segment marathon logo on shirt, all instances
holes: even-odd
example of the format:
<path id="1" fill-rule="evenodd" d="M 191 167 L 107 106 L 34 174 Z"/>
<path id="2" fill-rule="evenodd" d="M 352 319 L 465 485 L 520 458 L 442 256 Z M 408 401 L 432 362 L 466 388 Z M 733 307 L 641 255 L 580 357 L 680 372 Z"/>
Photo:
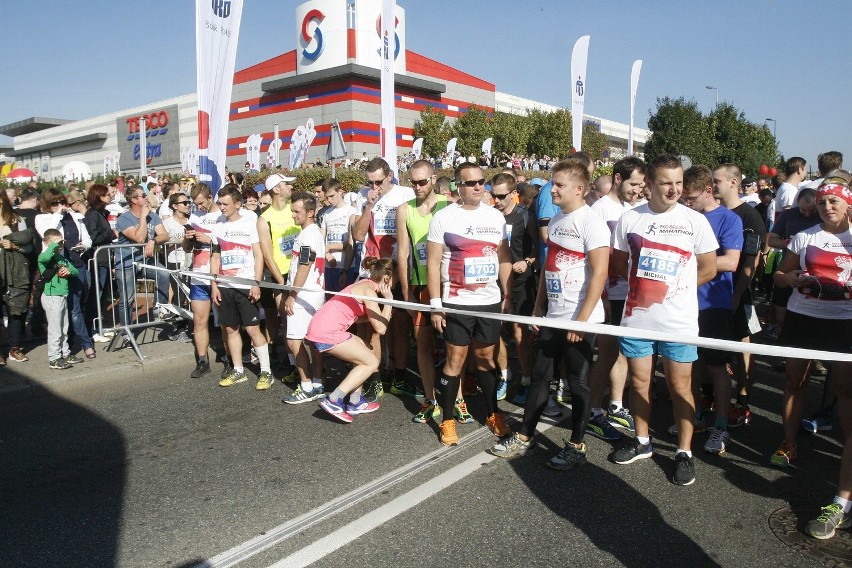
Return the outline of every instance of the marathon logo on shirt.
<path id="1" fill-rule="evenodd" d="M 497 228 L 489 226 L 468 226 L 465 230 L 463 234 L 466 237 L 479 237 L 492 235 L 501 236 L 501 230 Z"/>
<path id="2" fill-rule="evenodd" d="M 579 239 L 581 238 L 578 232 L 572 227 L 565 227 L 557 226 L 552 231 L 552 236 L 556 237 L 574 239 Z"/>
<path id="3" fill-rule="evenodd" d="M 662 236 L 667 235 L 695 236 L 693 230 L 687 226 L 676 224 L 662 224 L 658 226 L 655 222 L 648 226 L 646 233 L 648 235 Z"/>

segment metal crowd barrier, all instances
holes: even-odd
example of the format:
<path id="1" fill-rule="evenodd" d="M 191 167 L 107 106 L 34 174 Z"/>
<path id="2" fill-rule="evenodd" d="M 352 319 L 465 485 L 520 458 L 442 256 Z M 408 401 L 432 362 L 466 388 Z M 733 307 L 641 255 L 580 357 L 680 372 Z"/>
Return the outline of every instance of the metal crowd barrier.
<path id="1" fill-rule="evenodd" d="M 170 242 L 155 246 L 153 256 L 144 257 L 144 244 L 105 245 L 97 248 L 90 263 L 97 308 L 97 316 L 93 323 L 97 333 L 107 336 L 112 333 L 112 339 L 107 347 L 109 352 L 125 346 L 125 341 L 130 344 L 140 361 L 145 361 L 135 334 L 139 330 L 170 325 L 179 320 L 191 321 L 188 279 L 179 273 L 189 267 L 191 253 L 184 253 L 180 242 Z M 153 268 L 164 268 L 169 271 L 157 270 Z"/>

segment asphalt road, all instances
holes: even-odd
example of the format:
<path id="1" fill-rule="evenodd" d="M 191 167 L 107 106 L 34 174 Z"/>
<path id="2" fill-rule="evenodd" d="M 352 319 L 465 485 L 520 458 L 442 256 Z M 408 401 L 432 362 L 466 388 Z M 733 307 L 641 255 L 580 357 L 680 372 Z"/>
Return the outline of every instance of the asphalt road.
<path id="1" fill-rule="evenodd" d="M 772 468 L 767 460 L 780 439 L 780 376 L 763 364 L 753 396 L 754 423 L 733 433 L 730 451 L 720 458 L 702 453 L 704 434 L 696 435 L 697 483 L 681 488 L 667 481 L 673 466 L 673 441 L 664 431 L 671 422 L 670 404 L 662 387 L 654 412 L 656 457 L 622 467 L 606 461 L 611 446 L 588 436 L 589 465 L 570 472 L 553 472 L 543 465 L 567 435 L 563 424 L 547 424 L 539 454 L 506 462 L 484 452 L 497 440 L 479 424 L 459 425 L 463 446 L 450 450 L 439 446 L 436 426 L 410 423 L 417 402 L 385 394 L 381 410 L 347 425 L 332 421 L 313 403 L 291 407 L 280 400 L 289 389 L 277 383 L 270 392 L 255 392 L 252 381 L 227 389 L 216 387 L 214 376 L 189 380 L 190 358 L 155 376 L 114 373 L 92 380 L 68 381 L 59 389 L 24 401 L 0 401 L 0 566 L 170 566 L 398 566 L 700 566 L 817 566 L 819 561 L 780 542 L 767 522 L 772 512 L 788 506 L 805 521 L 833 496 L 841 448 L 834 435 L 802 436 L 799 467 L 789 472 Z M 817 404 L 823 383 L 814 380 L 810 392 L 811 408 Z M 469 399 L 475 418 L 484 420 L 480 400 Z M 518 414 L 519 408 L 504 401 L 502 408 Z"/>

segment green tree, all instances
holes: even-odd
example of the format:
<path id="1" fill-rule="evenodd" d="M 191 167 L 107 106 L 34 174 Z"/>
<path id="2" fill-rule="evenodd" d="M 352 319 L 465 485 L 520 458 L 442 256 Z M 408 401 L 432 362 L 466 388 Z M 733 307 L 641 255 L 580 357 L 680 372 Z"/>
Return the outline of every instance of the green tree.
<path id="1" fill-rule="evenodd" d="M 652 133 L 645 146 L 645 157 L 650 160 L 661 154 L 687 155 L 696 164 L 715 165 L 718 154 L 718 145 L 713 134 L 713 129 L 708 121 L 702 114 L 695 100 L 686 101 L 683 97 L 675 100 L 666 97 L 657 99 L 657 111 L 651 114 L 648 121 L 648 126 Z"/>
<path id="2" fill-rule="evenodd" d="M 767 127 L 749 122 L 743 113 L 728 103 L 722 103 L 709 114 L 708 119 L 718 146 L 718 152 L 715 163 L 735 163 L 740 166 L 745 175 L 754 176 L 759 174 L 759 168 L 761 164 L 772 164 L 777 158 L 777 148 L 776 141 Z"/>
<path id="3" fill-rule="evenodd" d="M 601 132 L 597 126 L 588 122 L 583 126 L 582 141 L 582 151 L 588 154 L 594 160 L 599 160 L 603 158 L 604 153 L 608 147 L 608 143 L 605 135 Z"/>
<path id="4" fill-rule="evenodd" d="M 447 123 L 445 115 L 442 111 L 436 109 L 430 105 L 426 105 L 420 113 L 420 120 L 415 122 L 414 127 L 414 134 L 415 138 L 424 137 L 423 148 L 423 154 L 430 156 L 438 156 L 445 152 L 447 143 L 452 136 L 452 127 Z"/>
<path id="5" fill-rule="evenodd" d="M 543 112 L 538 109 L 534 109 L 528 112 L 527 120 L 530 121 L 531 134 L 527 146 L 527 153 L 532 154 L 565 157 L 571 154 L 573 146 L 572 131 L 572 120 L 570 111 L 562 109 L 552 112 Z"/>
<path id="6" fill-rule="evenodd" d="M 453 126 L 453 135 L 458 137 L 457 149 L 463 156 L 473 156 L 478 157 L 481 153 L 482 142 L 491 135 L 492 128 L 491 121 L 486 111 L 482 108 L 471 105 L 466 112 L 456 120 Z"/>
<path id="7" fill-rule="evenodd" d="M 495 111 L 491 121 L 491 137 L 493 135 L 492 152 L 499 155 L 501 152 L 512 153 L 526 153 L 531 129 L 526 116 L 502 112 Z"/>

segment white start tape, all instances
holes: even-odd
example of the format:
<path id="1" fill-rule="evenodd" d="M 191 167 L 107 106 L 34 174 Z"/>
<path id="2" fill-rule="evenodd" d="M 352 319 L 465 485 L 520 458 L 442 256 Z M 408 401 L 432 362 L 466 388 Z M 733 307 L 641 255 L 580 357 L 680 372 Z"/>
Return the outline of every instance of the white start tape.
<path id="1" fill-rule="evenodd" d="M 576 321 L 570 319 L 523 316 L 507 314 L 484 313 L 443 307 L 439 309 L 422 304 L 386 299 L 379 297 L 367 297 L 337 292 L 326 292 L 327 294 L 338 295 L 390 305 L 403 310 L 449 313 L 486 318 L 525 325 L 552 328 L 578 332 L 657 341 L 662 341 L 692 345 L 699 347 L 725 351 L 786 358 L 814 359 L 824 361 L 852 362 L 852 353 L 844 353 L 733 341 L 681 335 L 658 331 Z M 159 270 L 213 282 L 231 283 L 285 291 L 299 291 L 303 288 L 242 278 L 187 271 L 174 272 L 165 268 L 136 263 L 138 267 L 150 270 Z"/>

